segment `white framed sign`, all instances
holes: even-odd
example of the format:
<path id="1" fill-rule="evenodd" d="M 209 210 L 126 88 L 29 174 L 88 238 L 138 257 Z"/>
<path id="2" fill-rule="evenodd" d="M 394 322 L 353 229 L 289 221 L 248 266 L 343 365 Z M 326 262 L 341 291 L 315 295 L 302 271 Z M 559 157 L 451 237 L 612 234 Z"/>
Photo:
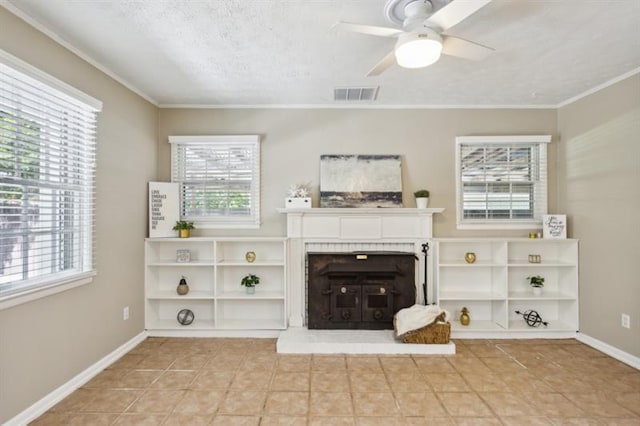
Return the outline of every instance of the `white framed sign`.
<path id="1" fill-rule="evenodd" d="M 556 239 L 567 239 L 567 226 L 566 215 L 555 215 L 543 215 L 542 219 L 543 223 L 543 238 Z"/>
<path id="2" fill-rule="evenodd" d="M 179 184 L 167 182 L 149 182 L 149 238 L 168 237 L 176 237 L 177 235 L 173 228 L 180 217 L 179 212 Z"/>

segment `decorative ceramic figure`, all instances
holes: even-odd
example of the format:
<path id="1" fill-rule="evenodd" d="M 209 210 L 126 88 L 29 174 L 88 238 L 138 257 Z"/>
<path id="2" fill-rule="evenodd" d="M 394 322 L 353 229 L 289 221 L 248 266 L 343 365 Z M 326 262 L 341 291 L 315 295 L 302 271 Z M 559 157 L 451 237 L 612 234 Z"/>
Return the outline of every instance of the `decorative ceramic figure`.
<path id="1" fill-rule="evenodd" d="M 467 252 L 464 257 L 465 261 L 470 264 L 474 263 L 476 260 L 476 256 L 474 252 Z"/>
<path id="2" fill-rule="evenodd" d="M 466 326 L 468 326 L 470 323 L 470 318 L 468 309 L 465 307 L 463 307 L 461 311 L 460 320 L 461 325 Z"/>
<path id="3" fill-rule="evenodd" d="M 180 295 L 186 295 L 189 291 L 189 287 L 184 276 L 182 276 L 177 287 L 177 294 Z"/>

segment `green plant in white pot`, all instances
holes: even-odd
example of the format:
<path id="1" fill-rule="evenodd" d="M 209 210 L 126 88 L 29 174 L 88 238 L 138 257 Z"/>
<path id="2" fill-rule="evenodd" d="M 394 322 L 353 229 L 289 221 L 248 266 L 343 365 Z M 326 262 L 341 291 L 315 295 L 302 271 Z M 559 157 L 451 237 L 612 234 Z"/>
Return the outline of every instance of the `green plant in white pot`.
<path id="1" fill-rule="evenodd" d="M 541 295 L 542 293 L 542 289 L 544 285 L 545 278 L 539 275 L 534 275 L 536 276 L 531 276 L 527 277 L 529 284 L 532 288 L 534 295 Z"/>
<path id="2" fill-rule="evenodd" d="M 248 294 L 254 294 L 255 292 L 255 286 L 259 284 L 260 283 L 260 279 L 257 275 L 251 274 L 249 274 L 242 278 L 241 283 L 241 285 L 245 287 L 247 295 Z"/>
<path id="3" fill-rule="evenodd" d="M 414 195 L 416 199 L 416 207 L 420 209 L 427 209 L 430 193 L 428 190 L 422 189 L 415 192 L 414 191 Z"/>

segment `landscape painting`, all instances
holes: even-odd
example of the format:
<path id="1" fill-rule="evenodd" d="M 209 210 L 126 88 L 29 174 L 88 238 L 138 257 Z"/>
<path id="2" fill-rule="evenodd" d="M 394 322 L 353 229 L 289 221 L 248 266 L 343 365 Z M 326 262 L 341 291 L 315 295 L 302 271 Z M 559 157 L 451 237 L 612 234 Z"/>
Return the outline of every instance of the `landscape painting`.
<path id="1" fill-rule="evenodd" d="M 402 207 L 401 159 L 399 155 L 321 155 L 320 168 L 320 206 L 324 208 L 367 208 L 390 207 Z"/>

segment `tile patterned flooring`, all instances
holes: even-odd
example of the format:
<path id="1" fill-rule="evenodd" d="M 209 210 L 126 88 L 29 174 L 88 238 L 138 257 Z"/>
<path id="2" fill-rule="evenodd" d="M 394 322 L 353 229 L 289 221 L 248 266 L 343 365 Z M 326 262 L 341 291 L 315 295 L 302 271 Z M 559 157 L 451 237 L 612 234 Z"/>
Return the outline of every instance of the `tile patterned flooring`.
<path id="1" fill-rule="evenodd" d="M 385 425 L 640 425 L 640 372 L 575 340 L 456 340 L 457 354 L 452 356 L 414 355 L 282 355 L 275 353 L 275 339 L 229 339 L 149 338 L 31 424 L 40 425 Z"/>

